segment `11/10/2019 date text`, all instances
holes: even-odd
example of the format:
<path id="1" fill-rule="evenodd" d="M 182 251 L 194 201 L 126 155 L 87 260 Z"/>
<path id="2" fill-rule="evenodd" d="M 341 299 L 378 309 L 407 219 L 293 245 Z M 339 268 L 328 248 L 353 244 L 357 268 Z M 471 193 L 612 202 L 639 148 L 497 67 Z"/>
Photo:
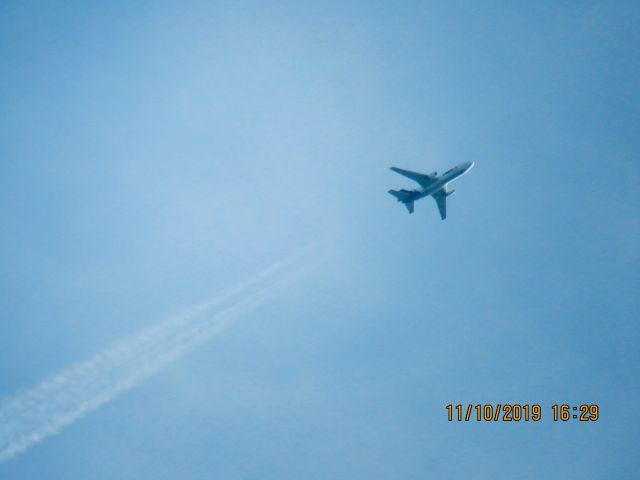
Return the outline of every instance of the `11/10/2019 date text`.
<path id="1" fill-rule="evenodd" d="M 458 405 L 448 404 L 446 408 L 448 421 L 464 421 L 507 422 L 530 421 L 537 422 L 543 419 L 543 410 L 540 404 L 476 404 Z M 553 404 L 551 408 L 551 418 L 555 421 L 567 422 L 572 420 L 584 422 L 595 421 L 599 420 L 599 406 L 595 404 L 582 404 L 573 406 L 568 404 Z"/>

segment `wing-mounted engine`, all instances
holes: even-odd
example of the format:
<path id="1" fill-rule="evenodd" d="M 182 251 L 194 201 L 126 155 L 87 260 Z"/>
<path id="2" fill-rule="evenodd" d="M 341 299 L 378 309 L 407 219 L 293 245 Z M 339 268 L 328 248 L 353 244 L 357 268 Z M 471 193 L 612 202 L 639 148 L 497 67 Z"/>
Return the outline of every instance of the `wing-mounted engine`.
<path id="1" fill-rule="evenodd" d="M 451 196 L 454 192 L 455 194 L 455 189 L 450 189 L 450 190 L 448 189 L 445 194 L 446 197 Z"/>
<path id="2" fill-rule="evenodd" d="M 431 173 L 428 175 L 431 177 L 437 177 L 437 171 L 435 171 Z"/>

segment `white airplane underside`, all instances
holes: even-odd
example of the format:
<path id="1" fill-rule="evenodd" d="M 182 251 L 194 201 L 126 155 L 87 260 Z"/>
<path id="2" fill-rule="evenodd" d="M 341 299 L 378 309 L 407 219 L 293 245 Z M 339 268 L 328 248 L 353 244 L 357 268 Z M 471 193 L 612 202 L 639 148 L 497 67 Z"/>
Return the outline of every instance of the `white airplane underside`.
<path id="1" fill-rule="evenodd" d="M 452 180 L 462 175 L 474 166 L 474 162 L 467 162 L 462 164 L 455 166 L 439 177 L 435 171 L 431 174 L 422 174 L 394 167 L 391 167 L 391 170 L 413 180 L 419 184 L 421 188 L 414 190 L 389 190 L 389 193 L 395 197 L 399 202 L 403 203 L 410 213 L 414 213 L 414 202 L 427 196 L 431 196 L 435 199 L 442 221 L 447 217 L 446 198 L 454 193 L 454 189 L 449 189 L 447 184 Z"/>

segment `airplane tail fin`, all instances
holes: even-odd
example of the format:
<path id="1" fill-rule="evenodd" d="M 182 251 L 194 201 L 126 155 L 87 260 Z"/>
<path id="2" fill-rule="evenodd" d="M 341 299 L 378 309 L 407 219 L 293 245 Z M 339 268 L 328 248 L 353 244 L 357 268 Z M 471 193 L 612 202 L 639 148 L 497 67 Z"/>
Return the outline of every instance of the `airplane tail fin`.
<path id="1" fill-rule="evenodd" d="M 398 201 L 403 203 L 409 212 L 410 213 L 414 213 L 414 200 L 409 200 L 411 196 L 410 192 L 403 190 L 399 191 L 393 190 L 389 190 L 388 194 L 389 193 L 395 197 Z"/>

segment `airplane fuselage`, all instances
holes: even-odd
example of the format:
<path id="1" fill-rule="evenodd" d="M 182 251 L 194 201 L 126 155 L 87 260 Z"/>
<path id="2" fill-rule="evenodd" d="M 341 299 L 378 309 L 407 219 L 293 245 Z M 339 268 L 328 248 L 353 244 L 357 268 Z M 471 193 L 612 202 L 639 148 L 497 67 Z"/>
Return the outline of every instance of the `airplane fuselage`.
<path id="1" fill-rule="evenodd" d="M 446 194 L 446 187 L 448 183 L 464 174 L 473 167 L 473 162 L 466 162 L 455 166 L 446 172 L 430 185 L 426 188 L 420 188 L 412 191 L 415 196 L 414 201 L 432 195 L 439 193 L 444 188 Z"/>

